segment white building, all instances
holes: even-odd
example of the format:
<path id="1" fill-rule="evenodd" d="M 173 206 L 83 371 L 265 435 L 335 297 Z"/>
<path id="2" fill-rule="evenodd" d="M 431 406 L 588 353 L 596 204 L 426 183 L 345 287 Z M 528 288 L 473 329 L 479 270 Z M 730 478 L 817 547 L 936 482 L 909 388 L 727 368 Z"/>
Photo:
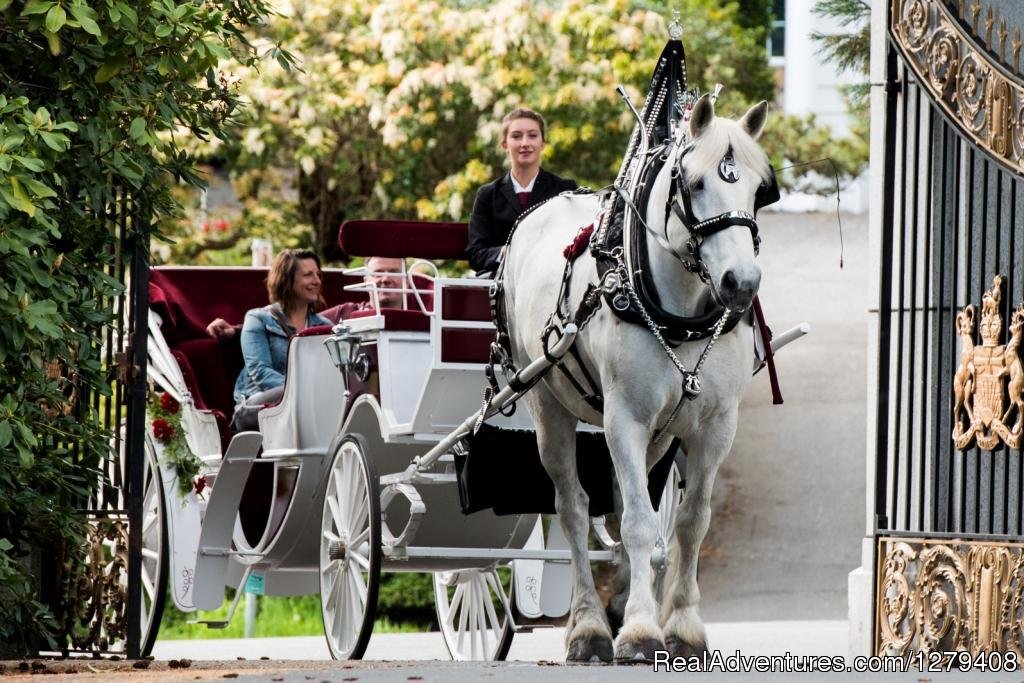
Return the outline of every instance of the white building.
<path id="1" fill-rule="evenodd" d="M 862 81 L 860 74 L 840 73 L 836 66 L 824 59 L 820 45 L 810 38 L 813 33 L 834 34 L 843 32 L 843 27 L 833 18 L 816 15 L 813 11 L 816 0 L 774 0 L 773 11 L 775 20 L 769 36 L 767 49 L 779 89 L 778 105 L 788 114 L 803 115 L 814 114 L 819 123 L 829 126 L 838 138 L 849 134 L 851 120 L 840 87 Z M 836 198 L 787 193 L 778 206 L 782 211 L 834 210 Z M 866 177 L 861 177 L 841 189 L 842 210 L 860 213 L 867 210 Z"/>

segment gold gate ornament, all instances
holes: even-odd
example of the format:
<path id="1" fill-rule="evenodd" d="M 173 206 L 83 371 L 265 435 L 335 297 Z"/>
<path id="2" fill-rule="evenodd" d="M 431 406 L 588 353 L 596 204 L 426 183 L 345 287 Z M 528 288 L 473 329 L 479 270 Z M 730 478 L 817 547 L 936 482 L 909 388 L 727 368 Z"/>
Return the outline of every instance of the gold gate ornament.
<path id="1" fill-rule="evenodd" d="M 999 311 L 1003 278 L 996 274 L 992 289 L 984 293 L 979 329 L 982 342 L 980 346 L 974 344 L 974 323 L 976 309 L 972 303 L 957 314 L 956 325 L 961 341 L 960 363 L 954 377 L 953 441 L 959 450 L 968 449 L 975 440 L 981 450 L 993 450 L 1002 442 L 1015 450 L 1021 447 L 1024 416 L 1024 371 L 1018 354 L 1024 323 L 1024 304 L 1013 312 L 1009 328 L 1010 338 L 1004 348 L 1000 343 L 1003 321 Z M 1010 420 L 1015 412 L 1017 417 L 1011 426 Z M 1009 400 L 1007 405 L 1007 383 Z"/>

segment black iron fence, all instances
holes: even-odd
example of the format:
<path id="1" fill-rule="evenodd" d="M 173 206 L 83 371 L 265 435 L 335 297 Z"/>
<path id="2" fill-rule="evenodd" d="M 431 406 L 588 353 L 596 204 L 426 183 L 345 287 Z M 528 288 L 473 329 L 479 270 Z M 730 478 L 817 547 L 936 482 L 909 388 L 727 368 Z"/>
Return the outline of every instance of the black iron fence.
<path id="1" fill-rule="evenodd" d="M 100 360 L 110 383 L 110 396 L 84 390 L 75 397 L 75 408 L 84 417 L 88 411 L 97 416 L 109 439 L 109 450 L 99 458 L 98 476 L 87 500 L 79 502 L 88 527 L 85 547 L 58 547 L 43 568 L 43 593 L 54 612 L 65 639 L 65 651 L 118 652 L 133 658 L 140 657 L 140 614 L 144 613 L 141 591 L 142 533 L 142 496 L 145 461 L 145 418 L 148 296 L 149 207 L 124 190 L 114 190 L 101 217 L 114 237 L 95 259 L 109 277 L 123 284 L 123 291 L 110 299 L 98 293 L 97 308 L 114 311 L 114 321 L 93 331 L 94 346 L 86 351 Z M 80 462 L 96 460 L 95 454 L 82 452 L 80 444 L 70 444 L 71 457 Z"/>

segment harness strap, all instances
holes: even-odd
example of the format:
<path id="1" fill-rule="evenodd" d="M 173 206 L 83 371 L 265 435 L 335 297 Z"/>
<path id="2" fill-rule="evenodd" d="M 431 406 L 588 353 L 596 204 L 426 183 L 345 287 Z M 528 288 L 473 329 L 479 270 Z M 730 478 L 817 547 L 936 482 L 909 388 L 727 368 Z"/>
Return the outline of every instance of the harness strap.
<path id="1" fill-rule="evenodd" d="M 757 324 L 765 351 L 765 362 L 768 368 L 770 383 L 774 405 L 779 405 L 783 403 L 777 372 L 774 360 L 774 355 L 770 345 L 771 334 L 769 329 L 766 324 L 758 296 L 755 295 L 752 308 Z"/>

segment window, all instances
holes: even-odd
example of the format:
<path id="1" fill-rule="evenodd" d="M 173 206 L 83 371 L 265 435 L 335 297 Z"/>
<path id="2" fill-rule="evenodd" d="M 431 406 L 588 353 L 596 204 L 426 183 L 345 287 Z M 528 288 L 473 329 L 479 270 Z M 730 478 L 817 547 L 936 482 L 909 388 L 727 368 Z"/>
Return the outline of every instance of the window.
<path id="1" fill-rule="evenodd" d="M 780 60 L 785 57 L 785 10 L 786 0 L 773 0 L 772 13 L 773 17 L 771 23 L 767 41 L 767 49 L 768 55 L 773 61 Z"/>

